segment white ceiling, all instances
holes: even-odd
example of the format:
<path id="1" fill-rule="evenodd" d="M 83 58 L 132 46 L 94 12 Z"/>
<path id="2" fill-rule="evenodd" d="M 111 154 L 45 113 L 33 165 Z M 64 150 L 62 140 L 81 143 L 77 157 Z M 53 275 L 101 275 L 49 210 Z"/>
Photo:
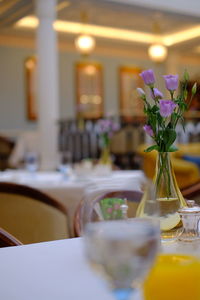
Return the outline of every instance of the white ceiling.
<path id="1" fill-rule="evenodd" d="M 135 5 L 124 4 L 106 0 L 73 0 L 70 5 L 62 10 L 58 14 L 59 19 L 74 21 L 80 21 L 80 11 L 87 11 L 89 23 L 111 27 L 124 28 L 126 29 L 142 31 L 151 33 L 153 28 L 153 24 L 155 20 L 159 22 L 161 29 L 162 33 L 170 33 L 176 31 L 182 30 L 200 23 L 200 18 L 171 13 L 153 9 L 145 9 Z"/>
<path id="2" fill-rule="evenodd" d="M 169 12 L 186 15 L 189 16 L 195 16 L 199 18 L 200 16 L 200 1 L 198 0 L 177 0 L 169 1 L 171 0 L 166 1 L 158 0 L 107 0 L 112 2 L 123 3 L 133 5 L 135 5 L 146 8 L 150 8 L 155 9 L 153 10 L 159 9 L 163 11 Z"/>
<path id="3" fill-rule="evenodd" d="M 153 33 L 153 25 L 155 22 L 159 23 L 161 34 L 170 34 L 174 32 L 180 31 L 200 25 L 200 13 L 198 17 L 197 7 L 200 7 L 200 0 L 175 0 L 171 1 L 153 0 L 69 0 L 69 5 L 58 11 L 58 19 L 69 21 L 81 22 L 81 12 L 87 12 L 88 19 L 88 23 L 97 25 L 132 30 L 149 33 Z M 12 30 L 15 22 L 25 16 L 34 15 L 34 0 L 0 0 L 0 34 L 14 33 L 16 35 L 23 35 L 24 33 L 19 29 Z M 178 48 L 188 51 L 188 49 L 194 49 L 200 45 L 200 37 L 190 40 L 190 41 L 178 44 Z M 192 2 L 196 3 L 195 9 L 195 14 L 188 9 L 188 15 L 185 3 L 187 7 L 191 6 Z M 157 6 L 158 1 L 166 4 Z M 58 3 L 66 2 L 66 0 L 58 0 Z M 180 12 L 177 14 L 178 6 L 180 7 Z M 150 7 L 146 7 L 148 2 Z M 159 9 L 155 9 L 155 7 L 159 7 Z M 179 5 L 181 1 L 182 6 Z M 26 33 L 26 35 L 31 33 Z"/>

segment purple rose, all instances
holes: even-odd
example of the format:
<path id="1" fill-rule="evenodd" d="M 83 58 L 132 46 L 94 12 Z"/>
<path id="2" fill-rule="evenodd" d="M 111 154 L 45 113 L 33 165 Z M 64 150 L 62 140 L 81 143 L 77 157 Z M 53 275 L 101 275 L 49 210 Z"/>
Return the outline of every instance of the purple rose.
<path id="1" fill-rule="evenodd" d="M 144 125 L 143 128 L 146 133 L 150 136 L 153 136 L 154 134 L 152 129 L 150 125 Z"/>
<path id="2" fill-rule="evenodd" d="M 163 97 L 162 91 L 161 93 L 157 88 L 153 88 L 153 93 L 151 90 L 151 96 L 154 100 L 156 97 L 158 99 L 162 99 Z"/>
<path id="3" fill-rule="evenodd" d="M 118 123 L 115 122 L 109 119 L 102 119 L 98 121 L 99 129 L 99 133 L 108 133 L 111 137 L 113 133 L 113 132 L 117 131 L 120 128 Z"/>
<path id="4" fill-rule="evenodd" d="M 139 74 L 141 76 L 144 81 L 146 85 L 150 85 L 152 86 L 155 82 L 155 78 L 153 70 L 149 69 L 150 70 L 146 70 Z"/>
<path id="5" fill-rule="evenodd" d="M 119 130 L 120 129 L 120 125 L 117 123 L 112 123 L 111 128 L 112 131 L 114 132 Z"/>
<path id="6" fill-rule="evenodd" d="M 177 105 L 172 101 L 170 100 L 161 100 L 159 101 L 160 109 L 160 115 L 163 117 L 169 117 L 172 113 Z"/>
<path id="7" fill-rule="evenodd" d="M 175 91 L 178 87 L 178 75 L 164 75 L 163 78 L 164 76 L 166 88 L 170 91 Z"/>
<path id="8" fill-rule="evenodd" d="M 100 119 L 98 123 L 99 125 L 99 129 L 101 133 L 109 132 L 110 128 L 110 120 L 105 119 L 101 119 L 101 121 Z"/>
<path id="9" fill-rule="evenodd" d="M 137 88 L 137 91 L 140 96 L 145 96 L 145 93 L 143 89 L 141 88 Z"/>

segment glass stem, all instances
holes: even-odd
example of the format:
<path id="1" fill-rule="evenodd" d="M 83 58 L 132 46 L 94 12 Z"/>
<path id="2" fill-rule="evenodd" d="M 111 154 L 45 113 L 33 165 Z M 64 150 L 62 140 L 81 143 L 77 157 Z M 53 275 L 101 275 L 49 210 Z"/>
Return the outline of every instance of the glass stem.
<path id="1" fill-rule="evenodd" d="M 114 289 L 113 292 L 114 295 L 116 300 L 129 300 L 133 292 L 133 289 L 132 288 L 128 288 L 126 289 Z"/>

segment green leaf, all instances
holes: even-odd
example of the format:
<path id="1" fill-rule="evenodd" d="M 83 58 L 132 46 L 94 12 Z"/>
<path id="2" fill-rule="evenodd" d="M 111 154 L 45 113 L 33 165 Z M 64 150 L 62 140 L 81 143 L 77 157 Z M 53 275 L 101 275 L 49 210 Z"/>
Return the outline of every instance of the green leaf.
<path id="1" fill-rule="evenodd" d="M 176 146 L 172 145 L 170 146 L 168 151 L 170 152 L 174 152 L 178 150 L 178 148 Z"/>
<path id="2" fill-rule="evenodd" d="M 155 104 L 152 108 L 152 112 L 154 113 L 158 111 L 159 111 L 159 107 L 156 105 Z"/>
<path id="3" fill-rule="evenodd" d="M 152 128 L 154 132 L 156 131 L 157 119 L 156 115 L 151 113 L 149 115 L 149 124 Z"/>
<path id="4" fill-rule="evenodd" d="M 163 132 L 163 142 L 164 140 L 165 148 L 166 148 L 165 151 L 168 151 L 169 147 L 173 144 L 176 139 L 176 131 L 172 129 L 168 128 Z"/>
<path id="5" fill-rule="evenodd" d="M 159 148 L 157 145 L 153 145 L 144 150 L 144 152 L 150 152 L 154 150 L 157 150 L 158 152 Z"/>
<path id="6" fill-rule="evenodd" d="M 161 117 L 160 112 L 157 112 L 156 117 L 158 124 L 160 124 L 164 121 L 162 115 Z"/>

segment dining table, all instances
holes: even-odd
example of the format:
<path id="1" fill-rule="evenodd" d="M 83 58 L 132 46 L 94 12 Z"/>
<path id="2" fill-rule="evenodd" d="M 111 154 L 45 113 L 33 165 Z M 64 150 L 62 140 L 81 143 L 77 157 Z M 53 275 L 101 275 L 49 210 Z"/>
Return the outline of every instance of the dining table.
<path id="1" fill-rule="evenodd" d="M 104 282 L 90 269 L 84 253 L 84 247 L 83 238 L 73 238 L 71 239 L 60 240 L 12 247 L 0 248 L 0 294 L 2 300 L 81 300 L 115 300 Z M 133 300 L 141 300 L 139 292 Z"/>
<path id="2" fill-rule="evenodd" d="M 79 238 L 75 238 L 25 245 L 10 247 L 0 248 L 0 294 L 2 300 L 74 300 L 115 300 L 106 283 L 99 275 L 91 269 L 86 258 L 84 247 L 84 237 Z M 183 246 L 177 243 L 170 243 L 162 245 L 161 251 L 168 252 L 182 252 Z M 142 293 L 139 289 L 130 300 L 143 300 Z M 185 249 L 194 252 L 193 245 L 187 244 Z M 196 252 L 199 252 L 199 245 L 196 247 Z"/>
<path id="3" fill-rule="evenodd" d="M 0 172 L 0 182 L 10 182 L 27 185 L 40 190 L 44 192 L 55 199 L 56 199 L 66 206 L 68 212 L 71 235 L 74 236 L 73 228 L 73 224 L 74 214 L 79 203 L 81 201 L 84 193 L 90 184 L 94 185 L 100 192 L 100 190 L 104 191 L 109 190 L 122 189 L 141 190 L 141 186 L 146 180 L 144 173 L 140 170 L 114 170 L 104 175 L 102 174 L 93 174 L 88 172 L 81 176 L 79 176 L 72 172 L 67 176 L 63 175 L 61 172 L 55 171 L 45 171 L 29 172 L 25 170 L 10 169 L 5 171 Z"/>

